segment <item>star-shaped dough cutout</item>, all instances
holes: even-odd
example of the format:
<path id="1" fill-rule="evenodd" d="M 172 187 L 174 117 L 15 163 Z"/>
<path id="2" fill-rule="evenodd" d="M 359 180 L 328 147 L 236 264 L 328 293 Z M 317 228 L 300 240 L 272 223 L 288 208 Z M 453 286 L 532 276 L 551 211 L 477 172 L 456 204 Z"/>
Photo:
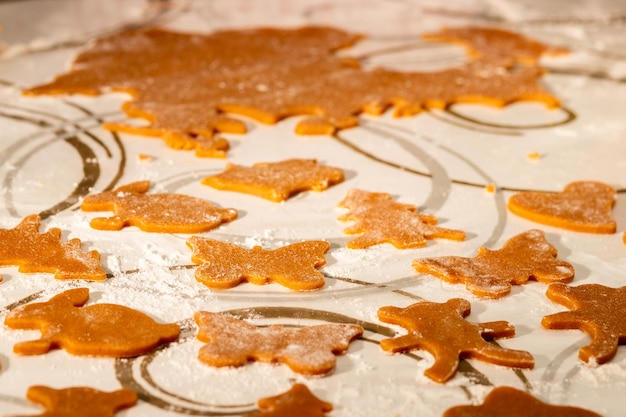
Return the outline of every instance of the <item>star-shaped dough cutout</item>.
<path id="1" fill-rule="evenodd" d="M 546 316 L 542 319 L 542 327 L 550 329 L 577 329 L 585 332 L 592 338 L 591 343 L 579 349 L 579 358 L 583 361 L 590 364 L 604 364 L 615 356 L 619 344 L 623 344 L 626 339 L 626 286 L 618 288 L 607 287 L 599 284 L 586 284 L 573 287 L 562 284 L 554 284 L 549 286 L 546 295 L 549 299 L 570 309 L 572 311 L 562 312 Z"/>
<path id="2" fill-rule="evenodd" d="M 568 184 L 561 193 L 523 192 L 512 195 L 508 202 L 508 207 L 511 212 L 519 216 L 532 221 L 556 227 L 580 232 L 606 234 L 616 233 L 616 223 L 612 215 L 612 208 L 615 202 L 616 190 L 609 185 L 595 181 L 579 181 Z"/>
<path id="3" fill-rule="evenodd" d="M 11 311 L 5 318 L 5 325 L 12 329 L 41 330 L 41 338 L 17 343 L 13 350 L 16 354 L 27 355 L 35 355 L 44 354 L 55 348 L 61 348 L 74 355 L 110 357 L 135 357 L 150 352 L 159 346 L 176 340 L 181 332 L 177 324 L 160 324 L 147 315 L 139 311 L 122 305 L 103 303 L 84 306 L 89 298 L 89 291 L 86 287 L 63 291 L 47 301 L 23 305 Z"/>
<path id="4" fill-rule="evenodd" d="M 305 116 L 297 123 L 296 132 L 302 134 L 325 134 L 358 125 L 358 113 L 380 115 L 392 106 L 396 116 L 409 116 L 431 107 L 443 108 L 457 102 L 477 102 L 498 107 L 520 100 L 536 100 L 554 108 L 560 102 L 539 83 L 543 70 L 536 64 L 542 55 L 562 52 L 516 33 L 498 29 L 470 27 L 455 31 L 445 30 L 426 37 L 437 40 L 464 44 L 470 57 L 466 64 L 432 72 L 401 72 L 382 68 L 364 69 L 358 60 L 339 56 L 335 51 L 354 45 L 362 36 L 327 27 L 304 27 L 296 29 L 269 28 L 221 31 L 209 34 L 187 34 L 158 29 L 127 31 L 100 39 L 78 55 L 69 72 L 59 75 L 51 82 L 25 90 L 24 95 L 99 94 L 108 91 L 128 92 L 132 98 L 122 106 L 128 117 L 145 119 L 143 126 L 123 121 L 104 124 L 106 129 L 161 138 L 173 149 L 195 149 L 199 156 L 224 157 L 229 146 L 227 141 L 215 135 L 220 132 L 245 133 L 246 124 L 230 115 L 242 115 L 263 123 L 272 124 L 290 116 Z"/>
<path id="5" fill-rule="evenodd" d="M 102 230 L 119 230 L 127 226 L 135 226 L 146 232 L 175 233 L 202 233 L 213 229 L 223 223 L 233 221 L 239 215 L 235 209 L 221 209 L 205 200 L 186 195 L 165 193 L 155 194 L 146 194 L 150 186 L 150 181 L 139 181 L 119 187 L 114 190 L 90 195 L 86 197 L 81 205 L 82 211 L 114 211 L 114 216 L 106 218 L 93 218 L 90 223 L 91 227 Z"/>
<path id="6" fill-rule="evenodd" d="M 529 394 L 511 387 L 502 386 L 493 389 L 485 398 L 483 404 L 479 405 L 466 405 L 453 407 L 447 410 L 442 417 L 499 417 L 503 416 L 514 417 L 602 417 L 594 412 L 577 407 L 569 406 L 551 405 L 541 401 Z"/>
<path id="7" fill-rule="evenodd" d="M 438 221 L 435 216 L 418 213 L 417 206 L 396 202 L 389 193 L 375 193 L 351 188 L 343 200 L 337 206 L 350 210 L 338 219 L 342 221 L 354 221 L 353 225 L 343 231 L 348 234 L 362 234 L 349 242 L 346 247 L 354 249 L 361 249 L 384 243 L 390 243 L 399 249 L 424 247 L 429 239 L 442 238 L 461 241 L 465 239 L 465 232 L 436 226 Z"/>
<path id="8" fill-rule="evenodd" d="M 246 193 L 267 199 L 271 201 L 280 202 L 287 200 L 291 196 L 306 190 L 321 191 L 344 180 L 344 174 L 342 169 L 321 165 L 314 159 L 291 159 L 272 163 L 257 163 L 249 167 L 229 163 L 224 172 L 203 179 L 202 183 L 217 189 Z"/>
<path id="9" fill-rule="evenodd" d="M 324 375 L 329 373 L 335 368 L 336 360 L 335 355 L 343 353 L 347 350 L 351 341 L 361 336 L 364 328 L 355 324 L 324 324 L 293 329 L 277 325 L 266 327 L 256 327 L 244 321 L 222 314 L 202 311 L 195 314 L 194 318 L 199 327 L 198 340 L 209 343 L 201 348 L 198 357 L 200 361 L 208 365 L 217 367 L 232 366 L 242 366 L 249 361 L 276 362 L 285 364 L 294 372 L 305 375 Z"/>
<path id="10" fill-rule="evenodd" d="M 40 219 L 39 215 L 31 215 L 26 217 L 13 229 L 0 229 L 0 266 L 18 266 L 18 271 L 25 273 L 53 273 L 55 278 L 63 280 L 72 279 L 80 279 L 98 281 L 106 280 L 106 274 L 100 265 L 100 254 L 94 250 L 87 252 L 81 251 L 81 241 L 76 238 L 66 241 L 61 241 L 61 230 L 57 228 L 51 228 L 45 233 L 39 233 Z"/>
<path id="11" fill-rule="evenodd" d="M 284 393 L 272 397 L 262 398 L 258 402 L 259 413 L 245 415 L 244 417 L 291 417 L 295 416 L 302 417 L 326 417 L 326 414 L 334 409 L 332 404 L 321 400 L 314 396 L 308 388 L 303 384 L 294 384 L 291 389 Z"/>
<path id="12" fill-rule="evenodd" d="M 122 389 L 111 392 L 106 392 L 87 387 L 74 387 L 62 389 L 56 389 L 45 386 L 30 386 L 27 392 L 27 399 L 44 407 L 47 410 L 42 414 L 26 416 L 14 416 L 17 417 L 83 417 L 87 414 L 91 417 L 113 417 L 116 412 L 133 406 L 137 403 L 137 395 L 134 391 L 127 389 Z"/>
<path id="13" fill-rule="evenodd" d="M 316 269 L 326 264 L 324 255 L 330 248 L 330 243 L 323 241 L 305 241 L 285 246 L 272 250 L 266 250 L 257 245 L 251 249 L 243 248 L 235 244 L 194 236 L 187 240 L 187 244 L 193 250 L 192 261 L 200 265 L 196 270 L 195 279 L 212 289 L 226 289 L 234 287 L 245 281 L 258 285 L 274 282 L 293 290 L 300 291 L 316 290 L 322 287 L 325 282 L 323 274 Z"/>
<path id="14" fill-rule="evenodd" d="M 415 259 L 412 264 L 417 272 L 429 274 L 451 283 L 465 283 L 467 289 L 475 295 L 482 297 L 497 298 L 505 296 L 510 292 L 512 284 L 521 285 L 527 282 L 531 278 L 543 283 L 570 282 L 574 276 L 574 269 L 572 265 L 565 261 L 557 259 L 557 251 L 555 247 L 548 243 L 543 232 L 539 230 L 530 230 L 510 238 L 499 251 L 480 247 L 476 256 L 472 258 L 449 256 L 430 258 Z"/>
<path id="15" fill-rule="evenodd" d="M 515 328 L 505 321 L 499 321 L 484 323 L 471 323 L 464 319 L 470 314 L 471 304 L 463 299 L 454 298 L 442 303 L 424 301 L 413 304 L 405 308 L 390 306 L 383 307 L 378 310 L 378 318 L 384 322 L 399 325 L 407 329 L 408 334 L 391 339 L 383 339 L 380 344 L 383 350 L 390 353 L 404 352 L 416 349 L 425 350 L 434 357 L 435 363 L 424 372 L 425 376 L 442 384 L 455 376 L 460 358 L 473 358 L 498 365 L 517 368 L 532 368 L 535 361 L 529 352 L 507 349 L 488 342 L 484 338 L 497 338 L 514 336 Z"/>

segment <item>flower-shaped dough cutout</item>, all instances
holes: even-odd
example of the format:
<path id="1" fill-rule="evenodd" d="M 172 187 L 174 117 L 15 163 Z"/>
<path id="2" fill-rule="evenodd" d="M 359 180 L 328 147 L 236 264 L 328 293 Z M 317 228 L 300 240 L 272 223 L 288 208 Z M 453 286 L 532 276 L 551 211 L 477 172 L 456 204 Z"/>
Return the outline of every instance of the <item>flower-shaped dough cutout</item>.
<path id="1" fill-rule="evenodd" d="M 520 100 L 536 100 L 555 107 L 559 101 L 539 83 L 543 72 L 537 65 L 540 55 L 560 52 L 514 32 L 475 27 L 429 35 L 433 39 L 464 43 L 471 57 L 466 64 L 438 71 L 422 72 L 400 72 L 382 68 L 364 69 L 357 60 L 337 55 L 336 50 L 354 45 L 362 36 L 327 27 L 305 27 L 296 29 L 272 28 L 221 31 L 210 34 L 189 34 L 157 29 L 127 31 L 100 39 L 78 55 L 69 72 L 57 76 L 52 82 L 25 90 L 24 95 L 99 94 L 108 91 L 128 92 L 133 97 L 122 106 L 127 116 L 145 119 L 148 125 L 124 122 L 106 123 L 106 128 L 127 133 L 161 137 L 169 146 L 178 149 L 195 149 L 199 156 L 224 157 L 228 147 L 227 141 L 215 136 L 216 132 L 244 133 L 247 125 L 228 114 L 240 114 L 270 125 L 290 116 L 306 116 L 296 125 L 296 132 L 302 134 L 325 134 L 358 125 L 358 113 L 379 115 L 392 106 L 396 116 L 413 115 L 429 107 L 440 107 L 459 102 L 478 102 L 499 107 Z"/>
<path id="2" fill-rule="evenodd" d="M 187 244 L 193 250 L 192 261 L 200 265 L 196 270 L 195 279 L 212 289 L 226 289 L 234 287 L 244 281 L 259 285 L 275 282 L 292 290 L 301 291 L 315 290 L 321 288 L 325 282 L 323 274 L 316 269 L 324 265 L 326 261 L 324 255 L 330 248 L 330 243 L 323 241 L 306 241 L 288 245 L 272 250 L 266 250 L 256 245 L 251 250 L 234 244 L 200 237 L 194 236 L 187 240 Z"/>
<path id="3" fill-rule="evenodd" d="M 146 232 L 177 233 L 199 233 L 208 231 L 217 227 L 221 224 L 234 220 L 238 214 L 236 210 L 231 208 L 225 209 L 219 208 L 205 200 L 186 195 L 165 193 L 155 194 L 146 194 L 150 186 L 150 181 L 138 181 L 117 188 L 113 190 L 87 196 L 80 207 L 84 211 L 114 211 L 114 216 L 107 218 L 93 218 L 89 224 L 95 229 L 106 230 L 120 230 L 126 226 L 135 226 Z"/>
<path id="4" fill-rule="evenodd" d="M 224 172 L 203 179 L 202 183 L 220 190 L 234 191 L 253 195 L 277 202 L 283 202 L 293 195 L 307 190 L 322 191 L 344 180 L 344 174 L 342 169 L 321 165 L 314 159 L 290 159 L 272 163 L 257 163 L 250 167 L 242 166 L 229 163 Z"/>
<path id="5" fill-rule="evenodd" d="M 90 417 L 113 417 L 116 412 L 133 406 L 137 403 L 137 395 L 134 391 L 127 389 L 122 389 L 111 392 L 106 392 L 88 387 L 75 387 L 60 389 L 56 389 L 45 386 L 32 386 L 28 388 L 27 395 L 28 400 L 41 405 L 47 410 L 42 414 L 25 416 L 13 416 L 16 417 L 82 417 L 86 415 Z"/>
<path id="6" fill-rule="evenodd" d="M 586 284 L 573 287 L 562 284 L 554 284 L 549 286 L 546 295 L 549 299 L 572 310 L 542 317 L 542 327 L 550 329 L 579 329 L 591 336 L 592 342 L 579 350 L 579 358 L 583 361 L 590 364 L 604 364 L 615 356 L 619 344 L 626 342 L 626 286 L 615 288 L 608 287 L 598 284 Z"/>
<path id="7" fill-rule="evenodd" d="M 159 324 L 142 312 L 118 304 L 96 304 L 84 306 L 89 298 L 89 290 L 85 288 L 69 289 L 54 296 L 49 301 L 28 304 L 12 310 L 5 318 L 5 324 L 11 329 L 41 330 L 40 339 L 17 343 L 13 349 L 16 354 L 25 355 L 46 354 L 50 349 L 61 348 L 74 355 L 117 357 L 134 357 L 150 352 L 160 345 L 176 340 L 181 332 L 177 324 Z"/>
<path id="8" fill-rule="evenodd" d="M 360 249 L 384 243 L 390 243 L 399 249 L 424 247 L 429 239 L 442 238 L 460 241 L 465 239 L 465 232 L 436 226 L 438 221 L 435 216 L 418 213 L 417 206 L 396 202 L 389 193 L 370 192 L 351 188 L 343 200 L 339 203 L 338 207 L 350 209 L 347 213 L 338 218 L 342 221 L 354 221 L 353 225 L 343 231 L 348 234 L 362 234 L 348 243 L 347 248 Z"/>
<path id="9" fill-rule="evenodd" d="M 80 279 L 98 281 L 106 280 L 106 274 L 100 265 L 100 254 L 94 250 L 87 252 L 81 251 L 81 241 L 75 238 L 65 242 L 61 240 L 61 230 L 57 228 L 51 228 L 45 233 L 39 234 L 40 218 L 37 214 L 25 217 L 14 229 L 0 229 L 0 266 L 19 266 L 18 271 L 26 273 L 53 273 L 56 279 Z"/>
<path id="10" fill-rule="evenodd" d="M 199 327 L 198 340 L 209 343 L 201 348 L 198 357 L 200 361 L 208 365 L 218 367 L 230 366 L 235 367 L 244 365 L 249 361 L 255 361 L 286 364 L 293 372 L 305 375 L 324 375 L 330 373 L 336 366 L 336 355 L 343 353 L 347 350 L 351 341 L 361 336 L 364 329 L 358 324 L 326 324 L 310 326 L 294 329 L 278 325 L 266 327 L 257 327 L 246 322 L 223 314 L 202 311 L 195 314 L 194 318 Z"/>
<path id="11" fill-rule="evenodd" d="M 506 349 L 486 341 L 485 338 L 497 338 L 514 336 L 515 328 L 505 321 L 497 321 L 485 323 L 472 323 L 464 320 L 470 313 L 471 305 L 467 300 L 455 298 L 442 303 L 424 301 L 413 304 L 405 308 L 386 306 L 378 309 L 378 316 L 381 321 L 402 326 L 407 330 L 408 334 L 394 338 L 381 340 L 380 346 L 384 351 L 395 353 L 418 349 L 428 351 L 434 358 L 434 364 L 423 373 L 435 382 L 444 383 L 456 374 L 460 358 L 473 358 L 498 365 L 519 368 L 533 368 L 534 360 L 530 353 L 523 351 Z"/>
<path id="12" fill-rule="evenodd" d="M 412 264 L 418 272 L 429 274 L 451 283 L 465 283 L 467 289 L 475 295 L 482 297 L 497 298 L 505 296 L 510 292 L 512 284 L 521 285 L 525 283 L 531 278 L 543 283 L 570 282 L 574 276 L 574 269 L 572 265 L 565 261 L 557 259 L 557 251 L 555 247 L 548 243 L 543 232 L 539 230 L 530 230 L 510 238 L 499 251 L 480 247 L 476 256 L 472 258 L 449 256 L 430 258 L 415 259 Z"/>
<path id="13" fill-rule="evenodd" d="M 515 194 L 508 200 L 508 207 L 511 212 L 519 216 L 535 222 L 569 230 L 590 233 L 607 234 L 616 233 L 616 223 L 612 215 L 612 208 L 615 202 L 616 189 L 604 183 L 593 181 L 579 181 L 568 184 L 561 193 L 525 192 Z"/>
<path id="14" fill-rule="evenodd" d="M 272 397 L 262 398 L 258 402 L 259 413 L 245 415 L 244 417 L 326 417 L 326 414 L 334 409 L 332 404 L 319 399 L 303 384 L 294 384 L 291 389 L 284 393 Z"/>
<path id="15" fill-rule="evenodd" d="M 449 409 L 443 414 L 443 417 L 530 417 L 601 417 L 600 414 L 587 410 L 578 407 L 547 404 L 524 392 L 508 386 L 500 386 L 492 390 L 485 398 L 483 404 L 479 405 L 468 405 L 456 406 Z"/>

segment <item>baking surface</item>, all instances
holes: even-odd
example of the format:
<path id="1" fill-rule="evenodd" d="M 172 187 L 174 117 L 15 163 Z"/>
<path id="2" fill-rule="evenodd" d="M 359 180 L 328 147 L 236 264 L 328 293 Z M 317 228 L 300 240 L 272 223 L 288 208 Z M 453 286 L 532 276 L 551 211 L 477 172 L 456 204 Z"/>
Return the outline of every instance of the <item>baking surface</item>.
<path id="1" fill-rule="evenodd" d="M 626 347 L 620 347 L 613 361 L 595 368 L 579 362 L 576 352 L 590 341 L 583 332 L 541 329 L 541 317 L 566 309 L 545 298 L 546 285 L 535 282 L 514 287 L 510 295 L 498 300 L 478 299 L 459 285 L 447 284 L 432 276 L 415 274 L 412 259 L 448 255 L 473 257 L 480 246 L 496 249 L 512 236 L 537 227 L 575 269 L 574 285 L 593 283 L 623 287 L 626 276 L 626 245 L 621 241 L 626 225 L 626 117 L 626 46 L 624 42 L 626 7 L 621 1 L 585 2 L 572 11 L 561 2 L 483 0 L 470 6 L 458 0 L 441 8 L 438 2 L 382 1 L 109 1 L 26 1 L 0 1 L 0 182 L 0 228 L 14 228 L 28 214 L 42 215 L 42 230 L 59 227 L 64 238 L 81 238 L 83 250 L 97 249 L 109 278 L 104 283 L 56 281 L 51 274 L 21 274 L 13 266 L 0 269 L 0 319 L 16 306 L 36 300 L 43 301 L 68 288 L 86 287 L 91 290 L 90 303 L 118 303 L 140 310 L 160 322 L 177 322 L 184 328 L 179 341 L 146 356 L 122 360 L 75 357 L 59 349 L 41 356 L 19 357 L 12 353 L 13 344 L 37 337 L 38 332 L 0 328 L 0 411 L 4 414 L 38 414 L 41 409 L 24 399 L 28 386 L 46 384 L 57 388 L 84 385 L 110 391 L 124 386 L 138 391 L 141 402 L 118 416 L 234 415 L 254 412 L 257 399 L 283 393 L 295 382 L 305 383 L 316 396 L 335 405 L 331 416 L 440 416 L 450 406 L 480 402 L 494 386 L 507 385 L 523 389 L 550 403 L 585 407 L 607 417 L 622 415 L 621 395 L 626 388 Z M 209 32 L 220 29 L 277 26 L 330 25 L 367 36 L 356 46 L 340 53 L 359 58 L 364 68 L 382 67 L 410 71 L 429 71 L 453 66 L 467 59 L 461 47 L 423 42 L 419 34 L 448 26 L 471 25 L 501 26 L 572 51 L 569 55 L 543 59 L 543 85 L 563 103 L 561 108 L 548 109 L 541 103 L 523 102 L 498 109 L 478 104 L 459 104 L 405 118 L 360 116 L 360 126 L 328 136 L 299 136 L 294 133 L 297 117 L 267 126 L 242 117 L 250 133 L 225 135 L 232 145 L 226 159 L 198 158 L 191 151 L 174 151 L 158 139 L 114 133 L 101 128 L 102 122 L 126 120 L 119 107 L 129 97 L 118 93 L 99 96 L 21 97 L 20 90 L 45 82 L 67 69 L 72 58 L 95 37 L 138 27 L 161 26 L 181 31 Z M 327 283 L 320 291 L 297 293 L 275 284 L 260 286 L 244 284 L 225 291 L 211 291 L 195 280 L 187 234 L 149 234 L 130 227 L 118 232 L 93 230 L 88 221 L 104 214 L 79 211 L 80 201 L 88 194 L 144 179 L 152 181 L 152 192 L 174 192 L 198 197 L 239 210 L 239 219 L 200 235 L 249 247 L 275 248 L 304 240 L 326 240 L 332 245 L 322 269 Z M 200 310 L 232 313 L 261 326 L 273 323 L 301 325 L 348 321 L 363 324 L 366 333 L 338 360 L 335 372 L 323 378 L 304 378 L 282 366 L 254 363 L 235 369 L 214 369 L 200 363 L 193 314 Z M 497 340 L 502 347 L 530 351 L 536 360 L 534 370 L 513 370 L 469 359 L 462 361 L 458 375 L 443 385 L 422 376 L 434 360 L 421 351 L 391 356 L 383 353 L 378 342 L 405 330 L 379 321 L 375 312 L 384 305 L 403 307 L 420 300 L 441 302 L 457 297 L 471 301 L 470 322 L 506 320 L 516 327 L 516 337 Z M 345 210 L 336 207 L 350 188 L 391 193 L 397 201 L 418 205 L 421 211 L 438 216 L 442 227 L 467 231 L 466 241 L 432 240 L 424 248 L 398 250 L 387 243 L 358 251 L 345 247 L 353 237 L 342 232 L 349 224 L 336 220 Z M 618 233 L 607 235 L 577 233 L 529 222 L 506 211 L 507 199 L 517 190 L 560 191 L 567 183 L 580 180 L 601 180 L 618 190 L 614 211 Z M 221 191 L 200 184 L 202 178 L 223 171 L 227 162 L 244 165 L 307 157 L 345 170 L 347 180 L 322 192 L 304 192 L 281 204 L 243 194 Z M 497 191 L 489 193 L 484 187 L 494 184 Z"/>

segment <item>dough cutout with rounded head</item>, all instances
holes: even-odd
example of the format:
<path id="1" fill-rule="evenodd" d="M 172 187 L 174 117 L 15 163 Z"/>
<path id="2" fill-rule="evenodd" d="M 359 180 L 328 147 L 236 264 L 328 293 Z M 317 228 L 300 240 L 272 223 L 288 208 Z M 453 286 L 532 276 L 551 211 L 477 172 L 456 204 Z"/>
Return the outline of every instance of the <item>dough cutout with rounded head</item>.
<path id="1" fill-rule="evenodd" d="M 443 417 L 500 417 L 504 416 L 513 417 L 602 417 L 594 412 L 577 407 L 554 405 L 542 402 L 526 392 L 507 386 L 501 386 L 493 389 L 485 398 L 482 404 L 478 405 L 468 405 L 456 406 L 449 409 L 443 414 Z"/>
<path id="2" fill-rule="evenodd" d="M 591 343 L 579 349 L 579 357 L 583 362 L 593 365 L 606 363 L 614 357 L 617 352 L 618 346 L 626 341 L 626 286 L 618 288 L 613 288 L 597 284 L 584 284 L 573 287 L 562 284 L 552 284 L 547 289 L 546 296 L 551 300 L 572 310 L 544 316 L 542 320 L 542 327 L 550 329 L 578 329 L 588 334 L 592 338 Z"/>
<path id="3" fill-rule="evenodd" d="M 386 306 L 378 309 L 378 317 L 382 322 L 403 326 L 409 333 L 405 335 L 382 340 L 380 346 L 385 352 L 398 353 L 416 349 L 428 351 L 434 358 L 434 364 L 424 372 L 425 376 L 439 383 L 443 383 L 451 379 L 456 373 L 461 358 L 472 358 L 498 365 L 516 368 L 534 368 L 534 357 L 528 352 L 503 348 L 488 342 L 484 339 L 511 337 L 516 333 L 514 327 L 504 320 L 485 323 L 471 323 L 464 319 L 470 314 L 471 304 L 463 299 L 455 298 L 442 303 L 424 301 L 415 303 L 405 308 Z"/>
<path id="4" fill-rule="evenodd" d="M 20 355 L 38 355 L 47 353 L 52 349 L 60 348 L 74 355 L 111 357 L 118 358 L 139 356 L 150 352 L 159 346 L 177 340 L 180 333 L 180 327 L 175 324 L 159 324 L 142 312 L 118 304 L 95 304 L 84 306 L 89 298 L 89 290 L 84 287 L 65 291 L 52 297 L 49 301 L 27 304 L 14 309 L 5 317 L 5 325 L 12 329 L 40 330 L 42 335 L 39 339 L 21 342 L 14 345 L 13 351 Z"/>
<path id="5" fill-rule="evenodd" d="M 612 209 L 615 202 L 616 190 L 612 187 L 604 183 L 593 181 L 579 181 L 568 184 L 562 192 L 553 193 L 539 192 L 523 192 L 515 194 L 508 200 L 508 207 L 511 212 L 526 219 L 539 223 L 555 227 L 579 232 L 605 234 L 616 233 L 616 223 L 612 214 Z"/>

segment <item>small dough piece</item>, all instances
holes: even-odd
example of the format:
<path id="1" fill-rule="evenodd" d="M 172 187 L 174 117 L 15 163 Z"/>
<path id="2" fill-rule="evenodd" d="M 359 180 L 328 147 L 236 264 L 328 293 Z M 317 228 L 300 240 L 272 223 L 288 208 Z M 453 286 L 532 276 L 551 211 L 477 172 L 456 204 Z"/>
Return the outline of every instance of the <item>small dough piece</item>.
<path id="1" fill-rule="evenodd" d="M 506 349 L 485 341 L 485 337 L 490 339 L 515 336 L 515 328 L 506 321 L 499 321 L 484 323 L 470 323 L 463 318 L 470 314 L 471 304 L 463 299 L 455 298 L 442 303 L 424 301 L 413 304 L 405 308 L 390 306 L 383 307 L 378 310 L 378 317 L 381 321 L 402 326 L 409 331 L 407 335 L 381 341 L 380 346 L 385 352 L 396 353 L 419 349 L 425 350 L 434 356 L 435 363 L 423 373 L 435 382 L 444 383 L 456 374 L 460 358 L 473 358 L 497 365 L 518 368 L 534 368 L 534 359 L 530 353 L 523 351 Z"/>
<path id="2" fill-rule="evenodd" d="M 320 289 L 325 284 L 324 275 L 315 269 L 323 266 L 326 262 L 324 255 L 330 248 L 330 243 L 323 241 L 306 241 L 289 245 L 272 250 L 265 250 L 258 246 L 248 249 L 230 243 L 194 236 L 187 240 L 187 244 L 193 251 L 192 259 L 193 263 L 202 264 L 197 269 L 195 274 L 196 280 L 213 289 L 226 289 L 234 287 L 244 281 L 259 285 L 274 282 L 296 291 L 306 291 Z"/>
<path id="3" fill-rule="evenodd" d="M 332 404 L 321 400 L 314 396 L 304 384 L 294 384 L 290 390 L 279 395 L 260 399 L 257 405 L 261 412 L 242 416 L 245 417 L 326 417 L 326 414 L 334 409 Z"/>
<path id="4" fill-rule="evenodd" d="M 540 230 L 530 230 L 511 238 L 498 250 L 492 250 L 482 247 L 478 248 L 478 254 L 473 258 L 450 256 L 416 259 L 411 263 L 417 272 L 429 274 L 451 283 L 465 283 L 467 289 L 478 297 L 498 298 L 509 294 L 512 285 L 522 285 L 532 278 L 542 283 L 569 282 L 574 278 L 574 269 L 572 265 L 565 261 L 557 259 L 557 249 L 546 241 L 544 233 Z"/>
<path id="5" fill-rule="evenodd" d="M 338 207 L 350 209 L 347 213 L 338 218 L 342 221 L 354 221 L 353 225 L 343 231 L 348 234 L 360 234 L 362 235 L 348 242 L 347 247 L 353 249 L 361 249 L 383 243 L 390 243 L 399 249 L 425 247 L 428 239 L 442 238 L 460 241 L 465 240 L 465 232 L 435 226 L 438 221 L 435 216 L 417 213 L 417 206 L 395 202 L 390 194 L 371 192 L 355 189 L 350 189 L 343 200 L 339 203 Z"/>
<path id="6" fill-rule="evenodd" d="M 579 350 L 579 358 L 584 362 L 591 365 L 607 363 L 615 356 L 619 344 L 623 344 L 626 340 L 626 286 L 615 288 L 608 287 L 598 284 L 586 284 L 573 287 L 562 284 L 553 284 L 548 287 L 546 295 L 549 299 L 572 310 L 542 317 L 542 327 L 550 329 L 578 329 L 588 334 L 593 341 Z"/>
<path id="7" fill-rule="evenodd" d="M 149 163 L 155 160 L 156 159 L 153 155 L 141 153 L 140 152 L 137 156 L 139 162 L 142 162 Z"/>
<path id="8" fill-rule="evenodd" d="M 47 410 L 42 414 L 16 417 L 83 417 L 87 415 L 91 417 L 113 417 L 116 412 L 133 406 L 137 403 L 137 395 L 133 390 L 123 389 L 111 392 L 106 392 L 87 387 L 75 387 L 60 389 L 56 389 L 45 386 L 30 386 L 25 397 L 29 400 L 42 406 Z"/>
<path id="9" fill-rule="evenodd" d="M 579 181 L 570 183 L 560 193 L 522 192 L 511 196 L 508 202 L 508 207 L 511 212 L 521 217 L 535 222 L 573 231 L 589 233 L 606 234 L 616 233 L 616 223 L 612 215 L 612 208 L 615 202 L 616 190 L 609 185 L 594 181 Z"/>
<path id="10" fill-rule="evenodd" d="M 202 183 L 220 190 L 234 191 L 253 195 L 277 202 L 281 202 L 296 194 L 306 190 L 323 191 L 330 187 L 343 181 L 345 176 L 342 169 L 319 165 L 315 159 L 290 159 L 284 161 L 269 163 L 257 163 L 250 167 L 242 166 L 228 163 L 225 172 L 202 179 Z"/>
<path id="11" fill-rule="evenodd" d="M 505 386 L 500 386 L 492 390 L 485 398 L 483 404 L 479 405 L 470 405 L 456 406 L 449 409 L 443 414 L 443 417 L 529 417 L 601 417 L 601 415 L 594 412 L 577 407 L 553 405 L 542 402 L 529 394 L 511 387 Z"/>
<path id="12" fill-rule="evenodd" d="M 57 228 L 51 228 L 46 232 L 39 235 L 40 219 L 39 215 L 31 215 L 24 218 L 19 225 L 12 229 L 0 229 L 0 266 L 19 266 L 18 271 L 25 273 L 54 273 L 54 277 L 61 280 L 78 279 L 101 281 L 106 280 L 106 274 L 100 265 L 100 254 L 94 250 L 87 252 L 81 252 L 81 241 L 75 238 L 65 242 L 61 242 L 61 230 Z"/>
<path id="13" fill-rule="evenodd" d="M 181 332 L 177 324 L 159 324 L 143 313 L 121 305 L 111 304 L 95 304 L 84 307 L 89 298 L 89 291 L 86 287 L 68 290 L 56 295 L 48 301 L 29 304 L 14 309 L 5 317 L 5 325 L 13 329 L 40 330 L 42 335 L 39 339 L 17 343 L 13 349 L 16 354 L 25 355 L 35 355 L 44 354 L 52 349 L 61 348 L 74 355 L 113 357 L 135 357 L 150 352 L 160 345 L 176 340 Z"/>
<path id="14" fill-rule="evenodd" d="M 256 361 L 274 363 L 278 362 L 286 365 L 294 372 L 305 375 L 325 375 L 334 370 L 336 362 L 335 355 L 344 353 L 348 349 L 350 342 L 363 334 L 363 327 L 355 324 L 325 324 L 292 329 L 277 325 L 266 327 L 256 327 L 244 321 L 222 314 L 202 311 L 195 314 L 194 318 L 199 327 L 198 340 L 209 343 L 201 348 L 198 357 L 200 361 L 210 366 L 219 367 L 231 366 L 236 367 L 244 365 L 249 361 Z"/>
<path id="15" fill-rule="evenodd" d="M 145 232 L 176 233 L 202 233 L 213 229 L 224 223 L 234 220 L 238 214 L 237 210 L 231 208 L 225 209 L 219 208 L 207 201 L 190 196 L 178 194 L 146 194 L 150 186 L 150 181 L 138 181 L 118 187 L 117 189 L 87 196 L 80 207 L 84 211 L 114 211 L 114 216 L 107 218 L 94 218 L 90 223 L 92 228 L 102 230 L 119 230 L 127 226 L 135 226 Z"/>

